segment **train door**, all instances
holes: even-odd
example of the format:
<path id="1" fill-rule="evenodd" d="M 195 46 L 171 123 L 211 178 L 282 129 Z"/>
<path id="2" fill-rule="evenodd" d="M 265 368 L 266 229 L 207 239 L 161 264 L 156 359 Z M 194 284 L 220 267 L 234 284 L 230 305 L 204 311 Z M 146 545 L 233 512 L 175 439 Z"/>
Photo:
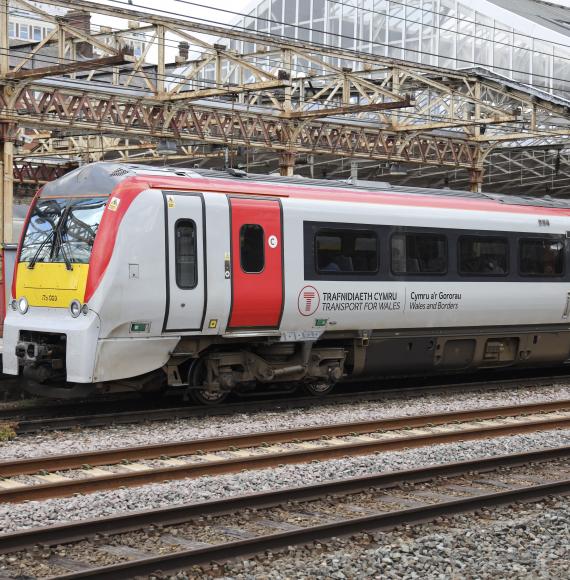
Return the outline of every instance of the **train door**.
<path id="1" fill-rule="evenodd" d="M 232 302 L 228 328 L 260 328 L 273 329 L 279 327 L 283 305 L 283 244 L 281 204 L 279 200 L 230 197 L 232 274 Z"/>
<path id="2" fill-rule="evenodd" d="M 166 313 L 164 331 L 190 331 L 202 329 L 206 304 L 205 231 L 205 213 L 203 196 L 197 194 L 164 192 L 166 234 L 167 288 Z"/>

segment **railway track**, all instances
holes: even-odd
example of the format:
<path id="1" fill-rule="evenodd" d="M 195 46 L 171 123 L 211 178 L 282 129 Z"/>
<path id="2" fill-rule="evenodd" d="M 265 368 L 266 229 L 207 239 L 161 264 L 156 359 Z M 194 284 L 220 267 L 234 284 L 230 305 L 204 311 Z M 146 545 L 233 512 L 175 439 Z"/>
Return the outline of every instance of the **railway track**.
<path id="1" fill-rule="evenodd" d="M 55 575 L 62 580 L 89 578 L 108 580 L 175 571 L 185 568 L 278 550 L 292 546 L 365 531 L 390 530 L 400 525 L 424 522 L 440 517 L 570 492 L 570 446 L 386 473 L 174 507 L 41 528 L 0 536 L 0 553 L 12 555 L 1 571 L 4 578 L 16 578 L 23 570 L 29 579 Z"/>
<path id="2" fill-rule="evenodd" d="M 527 372 L 526 376 L 505 377 L 501 378 L 438 384 L 430 384 L 410 386 L 409 382 L 399 380 L 397 387 L 378 390 L 367 390 L 350 391 L 350 386 L 343 386 L 348 391 L 321 398 L 310 396 L 283 398 L 265 398 L 261 396 L 254 400 L 223 404 L 215 407 L 187 406 L 180 401 L 176 406 L 167 407 L 154 405 L 150 408 L 139 401 L 119 401 L 124 410 L 109 412 L 109 407 L 116 403 L 107 401 L 87 403 L 81 406 L 66 404 L 58 406 L 52 404 L 47 408 L 37 407 L 17 409 L 0 409 L 0 423 L 10 426 L 16 435 L 27 435 L 45 431 L 66 430 L 89 427 L 99 427 L 113 425 L 122 425 L 196 417 L 224 416 L 238 413 L 289 410 L 338 404 L 355 403 L 381 400 L 388 396 L 419 397 L 431 394 L 444 394 L 456 392 L 491 391 L 514 385 L 524 387 L 570 381 L 570 374 L 549 374 L 529 377 Z M 65 416 L 66 410 L 73 413 Z M 58 416 L 48 416 L 52 412 Z"/>
<path id="3" fill-rule="evenodd" d="M 257 469 L 393 450 L 570 427 L 570 400 L 459 411 L 418 416 L 336 424 L 170 443 L 104 450 L 92 452 L 0 462 L 0 502 L 16 502 L 44 499 L 172 480 L 235 472 L 247 469 Z"/>

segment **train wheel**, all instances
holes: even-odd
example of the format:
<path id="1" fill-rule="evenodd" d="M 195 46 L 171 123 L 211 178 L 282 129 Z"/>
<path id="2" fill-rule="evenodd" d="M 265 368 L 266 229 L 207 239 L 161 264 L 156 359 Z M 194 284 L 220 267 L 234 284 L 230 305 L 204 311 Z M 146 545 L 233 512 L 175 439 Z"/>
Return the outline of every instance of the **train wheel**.
<path id="1" fill-rule="evenodd" d="M 317 383 L 309 383 L 304 385 L 304 388 L 307 393 L 314 396 L 321 397 L 328 395 L 334 388 L 334 383 L 322 382 Z"/>
<path id="2" fill-rule="evenodd" d="M 204 405 L 216 405 L 221 403 L 227 398 L 228 394 L 227 392 L 212 392 L 205 389 L 192 389 L 189 391 L 189 395 L 193 401 L 199 404 Z"/>
<path id="3" fill-rule="evenodd" d="M 227 397 L 229 393 L 224 391 L 219 391 L 213 392 L 207 389 L 193 388 L 189 388 L 188 393 L 189 397 L 195 402 L 202 405 L 216 405 L 222 403 Z M 194 386 L 203 385 L 206 378 L 206 368 L 204 362 L 201 360 L 196 360 L 189 369 L 189 385 Z"/>

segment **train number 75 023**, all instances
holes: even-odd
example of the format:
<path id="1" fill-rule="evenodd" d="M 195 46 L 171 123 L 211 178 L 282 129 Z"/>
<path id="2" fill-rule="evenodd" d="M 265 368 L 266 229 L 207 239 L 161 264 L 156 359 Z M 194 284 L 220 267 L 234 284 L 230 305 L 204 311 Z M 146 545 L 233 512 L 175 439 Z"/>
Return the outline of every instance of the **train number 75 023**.
<path id="1" fill-rule="evenodd" d="M 42 298 L 41 296 L 42 301 L 47 302 L 57 302 L 57 295 L 49 294 L 42 294 Z"/>

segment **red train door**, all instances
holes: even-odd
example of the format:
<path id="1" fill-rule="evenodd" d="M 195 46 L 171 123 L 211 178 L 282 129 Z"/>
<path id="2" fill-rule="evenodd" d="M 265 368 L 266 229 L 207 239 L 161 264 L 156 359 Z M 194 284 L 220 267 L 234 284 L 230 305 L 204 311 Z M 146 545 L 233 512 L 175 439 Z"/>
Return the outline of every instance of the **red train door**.
<path id="1" fill-rule="evenodd" d="M 283 243 L 281 205 L 279 200 L 230 197 L 232 272 L 232 302 L 228 328 L 279 328 L 283 304 Z"/>

